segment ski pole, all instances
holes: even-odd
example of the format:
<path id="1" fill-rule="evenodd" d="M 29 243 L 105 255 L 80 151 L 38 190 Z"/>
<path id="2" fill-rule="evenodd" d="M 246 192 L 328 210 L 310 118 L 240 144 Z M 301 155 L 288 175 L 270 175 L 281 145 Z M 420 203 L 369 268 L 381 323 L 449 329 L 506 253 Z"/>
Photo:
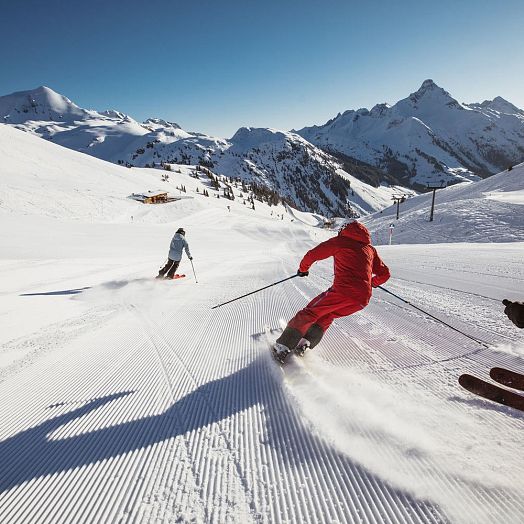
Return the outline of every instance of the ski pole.
<path id="1" fill-rule="evenodd" d="M 196 283 L 198 283 L 198 282 L 195 271 L 192 259 L 190 260 L 192 267 Z"/>
<path id="2" fill-rule="evenodd" d="M 289 277 L 274 283 L 261 288 L 233 299 L 223 303 L 217 305 L 212 307 L 211 309 L 214 309 L 230 303 L 232 302 L 253 294 L 257 293 L 263 290 L 281 283 L 296 277 L 299 276 L 296 274 Z"/>
<path id="3" fill-rule="evenodd" d="M 471 336 L 456 328 L 436 317 L 413 304 L 392 292 L 381 286 L 376 286 L 380 289 L 386 292 L 421 312 L 426 315 L 446 326 L 455 331 L 480 344 L 486 348 L 490 348 L 487 344 Z"/>

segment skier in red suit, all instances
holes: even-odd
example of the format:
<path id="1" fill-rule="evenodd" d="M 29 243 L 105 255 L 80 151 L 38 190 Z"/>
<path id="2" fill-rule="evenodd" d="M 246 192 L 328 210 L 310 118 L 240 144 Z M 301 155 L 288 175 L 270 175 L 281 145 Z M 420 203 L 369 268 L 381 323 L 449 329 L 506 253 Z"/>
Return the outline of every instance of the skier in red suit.
<path id="1" fill-rule="evenodd" d="M 300 263 L 297 273 L 301 277 L 309 275 L 309 269 L 314 262 L 334 256 L 334 281 L 331 287 L 316 297 L 290 320 L 286 328 L 275 344 L 273 350 L 275 357 L 282 362 L 294 350 L 301 356 L 308 347 L 312 348 L 319 343 L 324 333 L 336 318 L 350 315 L 362 309 L 368 304 L 372 294 L 372 287 L 377 287 L 389 279 L 390 273 L 388 268 L 379 257 L 376 250 L 371 244 L 370 234 L 365 226 L 355 221 L 342 228 L 338 235 L 324 242 L 307 252 Z"/>

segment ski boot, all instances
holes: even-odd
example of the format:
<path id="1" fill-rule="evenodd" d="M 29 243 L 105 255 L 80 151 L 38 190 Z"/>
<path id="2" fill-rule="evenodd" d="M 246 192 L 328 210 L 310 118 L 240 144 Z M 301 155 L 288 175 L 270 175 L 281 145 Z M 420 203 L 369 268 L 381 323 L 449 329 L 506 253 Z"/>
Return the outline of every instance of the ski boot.
<path id="1" fill-rule="evenodd" d="M 287 358 L 291 353 L 291 351 L 288 347 L 284 345 L 279 343 L 275 343 L 272 347 L 272 354 L 276 361 L 282 365 L 284 364 Z"/>
<path id="2" fill-rule="evenodd" d="M 294 352 L 297 356 L 302 357 L 303 357 L 305 353 L 310 347 L 310 342 L 304 338 L 302 338 L 297 345 L 294 350 Z"/>

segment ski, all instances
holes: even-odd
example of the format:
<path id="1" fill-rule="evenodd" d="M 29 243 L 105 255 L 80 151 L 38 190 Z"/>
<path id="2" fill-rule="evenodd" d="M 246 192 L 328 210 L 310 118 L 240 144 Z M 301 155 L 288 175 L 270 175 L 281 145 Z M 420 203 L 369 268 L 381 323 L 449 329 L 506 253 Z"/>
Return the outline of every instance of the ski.
<path id="1" fill-rule="evenodd" d="M 279 355 L 279 354 L 275 347 L 275 341 L 273 333 L 276 331 L 281 332 L 281 329 L 277 330 L 277 329 L 273 330 L 268 326 L 264 326 L 264 333 L 267 345 L 273 359 L 281 365 L 283 365 L 286 360 L 286 357 L 290 354 L 283 355 Z"/>
<path id="2" fill-rule="evenodd" d="M 288 349 L 283 351 L 278 351 L 275 344 L 271 345 L 271 351 L 274 358 L 279 364 L 284 365 L 286 361 L 291 354 L 294 354 L 299 357 L 303 357 L 306 351 L 309 349 L 310 345 L 307 340 L 302 339 L 296 347 L 292 350 Z"/>
<path id="3" fill-rule="evenodd" d="M 310 343 L 307 339 L 302 338 L 297 345 L 294 350 L 295 355 L 300 356 L 298 357 L 303 357 L 308 349 L 310 348 Z"/>
<path id="4" fill-rule="evenodd" d="M 518 394 L 468 374 L 464 374 L 459 377 L 459 384 L 464 388 L 470 392 L 484 398 L 509 407 L 522 411 L 524 411 L 524 397 Z"/>
<path id="5" fill-rule="evenodd" d="M 286 346 L 275 342 L 270 347 L 273 357 L 280 365 L 284 365 L 289 357 L 295 352 Z"/>
<path id="6" fill-rule="evenodd" d="M 524 375 L 519 373 L 502 368 L 495 367 L 490 370 L 490 377 L 495 381 L 503 385 L 522 391 L 524 391 Z"/>
<path id="7" fill-rule="evenodd" d="M 162 281 L 169 280 L 175 280 L 186 277 L 186 275 L 184 274 L 176 274 L 172 277 L 164 277 L 160 275 L 156 277 L 155 276 L 155 280 L 164 280 Z"/>
<path id="8" fill-rule="evenodd" d="M 274 343 L 271 347 L 271 351 L 272 355 L 276 362 L 280 364 L 280 365 L 284 365 L 288 356 L 291 354 L 291 350 L 283 351 L 278 351 L 275 344 Z"/>
<path id="9" fill-rule="evenodd" d="M 299 357 L 303 357 L 305 353 L 310 347 L 310 342 L 302 337 L 294 349 L 290 349 L 273 341 L 272 336 L 272 330 L 266 325 L 264 329 L 267 342 L 272 355 L 275 361 L 279 363 L 281 366 L 285 364 L 289 357 L 293 354 Z M 274 331 L 282 332 L 282 330 L 280 329 Z"/>

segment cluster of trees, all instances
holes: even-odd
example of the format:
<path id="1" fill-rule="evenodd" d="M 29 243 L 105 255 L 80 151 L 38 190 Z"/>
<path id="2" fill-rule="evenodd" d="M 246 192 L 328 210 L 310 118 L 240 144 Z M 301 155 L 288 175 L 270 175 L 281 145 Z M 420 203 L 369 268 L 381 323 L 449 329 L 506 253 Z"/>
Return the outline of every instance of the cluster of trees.
<path id="1" fill-rule="evenodd" d="M 206 166 L 198 165 L 196 167 L 196 171 L 204 173 L 210 180 L 211 182 L 212 188 L 218 191 L 219 191 L 220 187 L 219 178 L 212 173 Z"/>
<path id="2" fill-rule="evenodd" d="M 186 165 L 192 165 L 192 160 L 190 155 L 182 151 L 179 152 L 180 156 L 175 156 L 168 159 L 159 163 L 162 167 L 165 163 L 177 164 Z M 155 156 L 156 152 L 154 152 Z"/>
<path id="3" fill-rule="evenodd" d="M 138 148 L 134 154 L 132 155 L 132 159 L 135 160 L 138 156 L 143 154 L 145 153 L 145 149 L 141 148 Z"/>
<path id="4" fill-rule="evenodd" d="M 210 169 L 214 167 L 214 163 L 208 158 L 201 158 L 199 161 L 199 165 L 203 167 L 210 168 Z"/>
<path id="5" fill-rule="evenodd" d="M 262 202 L 266 202 L 270 206 L 275 206 L 281 203 L 285 203 L 285 199 L 280 196 L 277 191 L 266 186 L 258 184 L 253 182 L 249 188 L 253 196 L 258 200 Z"/>
<path id="6" fill-rule="evenodd" d="M 160 141 L 159 139 L 155 139 L 154 141 L 147 142 L 146 147 L 146 148 L 150 148 L 153 149 L 155 143 L 160 143 Z"/>
<path id="7" fill-rule="evenodd" d="M 223 197 L 228 199 L 231 200 L 235 200 L 234 192 L 233 191 L 232 187 L 226 184 L 224 188 L 223 189 Z"/>
<path id="8" fill-rule="evenodd" d="M 265 202 L 270 206 L 275 206 L 280 203 L 284 203 L 285 199 L 279 195 L 277 191 L 266 186 L 255 182 L 248 182 L 240 177 L 218 176 L 213 174 L 208 167 L 200 163 L 195 169 L 194 178 L 199 178 L 199 172 L 208 177 L 211 182 L 211 187 L 215 190 L 219 192 L 222 186 L 222 197 L 234 201 L 236 197 L 244 199 L 244 203 L 248 202 L 254 210 L 254 201 L 255 199 L 261 202 Z M 240 193 L 235 196 L 235 189 Z M 248 195 L 246 200 L 244 194 Z"/>
<path id="9" fill-rule="evenodd" d="M 204 189 L 202 193 L 204 196 L 208 197 L 210 196 L 208 191 L 206 190 L 208 189 Z M 197 194 L 198 193 L 200 193 L 200 191 L 198 187 L 196 189 Z"/>

